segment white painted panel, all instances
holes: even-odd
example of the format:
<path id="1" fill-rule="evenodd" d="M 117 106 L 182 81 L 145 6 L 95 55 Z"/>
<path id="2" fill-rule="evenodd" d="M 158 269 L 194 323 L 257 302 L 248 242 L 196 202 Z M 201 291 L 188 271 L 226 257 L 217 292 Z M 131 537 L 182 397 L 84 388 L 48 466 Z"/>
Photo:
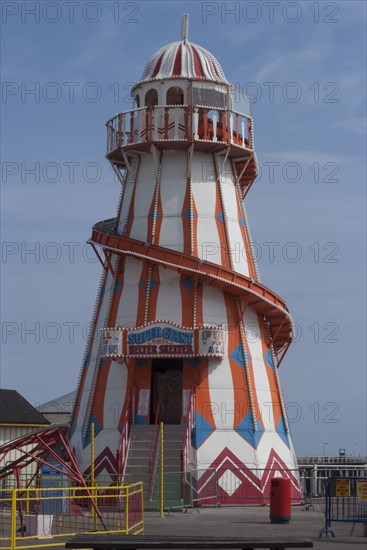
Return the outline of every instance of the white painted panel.
<path id="1" fill-rule="evenodd" d="M 233 379 L 228 357 L 221 359 L 210 359 L 208 366 L 208 381 L 211 403 L 213 407 L 213 416 L 217 429 L 233 428 L 234 418 L 234 402 Z M 227 325 L 227 314 L 223 294 L 221 290 L 205 285 L 203 286 L 203 319 L 204 323 L 213 324 L 223 324 Z"/>
<path id="2" fill-rule="evenodd" d="M 227 162 L 225 168 L 223 168 L 221 176 L 221 186 L 224 206 L 227 216 L 227 223 L 230 245 L 230 251 L 234 270 L 247 276 L 249 275 L 248 260 L 247 260 L 245 244 L 243 238 L 238 217 L 237 200 L 237 194 L 232 175 L 231 174 L 231 167 L 228 161 Z"/>
<path id="3" fill-rule="evenodd" d="M 198 215 L 197 226 L 198 255 L 201 259 L 222 265 L 221 256 L 221 245 L 219 237 L 215 215 L 216 197 L 216 184 L 213 174 L 213 165 L 205 154 L 201 153 L 194 153 L 192 164 L 192 191 Z"/>
<path id="4" fill-rule="evenodd" d="M 142 157 L 139 169 L 134 198 L 134 217 L 130 235 L 132 238 L 146 242 L 147 238 L 147 233 L 149 210 L 153 199 L 156 182 L 156 170 L 154 162 L 153 155 L 149 155 Z"/>
<path id="5" fill-rule="evenodd" d="M 182 214 L 183 205 L 186 191 L 187 164 L 186 153 L 182 151 L 168 151 L 164 153 L 162 167 L 160 191 L 163 214 L 159 240 L 159 245 L 183 252 L 184 244 Z"/>
<path id="6" fill-rule="evenodd" d="M 103 421 L 104 429 L 118 429 L 118 424 L 123 408 L 125 398 L 128 374 L 125 363 L 122 364 L 112 361 L 110 366 L 108 375 L 104 405 L 104 410 Z"/>
<path id="7" fill-rule="evenodd" d="M 180 276 L 174 271 L 160 267 L 159 272 L 160 282 L 157 302 L 156 317 L 157 320 L 169 320 L 182 326 L 182 305 L 180 287 Z"/>
<path id="8" fill-rule="evenodd" d="M 212 286 L 204 285 L 203 290 L 203 320 L 204 324 L 224 324 L 226 327 L 228 323 L 227 317 L 227 313 L 223 293 L 221 289 L 216 288 Z"/>
<path id="9" fill-rule="evenodd" d="M 135 326 L 137 314 L 139 293 L 139 284 L 142 268 L 142 262 L 133 258 L 126 257 L 125 262 L 124 277 L 123 288 L 118 308 L 116 320 L 116 325 L 123 327 L 128 327 Z"/>
<path id="10" fill-rule="evenodd" d="M 252 360 L 255 387 L 253 392 L 256 392 L 259 405 L 262 415 L 262 419 L 265 430 L 274 430 L 274 421 L 272 411 L 269 413 L 272 407 L 272 398 L 265 363 L 263 357 L 262 345 L 260 336 L 260 329 L 256 313 L 252 308 L 247 308 L 245 312 L 243 320 L 248 334 L 247 341 L 249 347 Z"/>

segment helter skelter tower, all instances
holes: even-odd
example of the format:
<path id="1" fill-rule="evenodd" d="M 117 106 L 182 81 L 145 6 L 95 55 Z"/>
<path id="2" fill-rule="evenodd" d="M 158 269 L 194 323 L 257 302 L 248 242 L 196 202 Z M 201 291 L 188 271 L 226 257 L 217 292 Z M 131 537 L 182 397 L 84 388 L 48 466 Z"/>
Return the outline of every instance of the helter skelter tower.
<path id="1" fill-rule="evenodd" d="M 291 479 L 295 494 L 298 490 L 297 467 L 277 370 L 292 339 L 292 321 L 284 301 L 260 282 L 244 204 L 245 197 L 257 175 L 252 118 L 237 111 L 234 92 L 215 57 L 205 49 L 188 41 L 188 16 L 183 16 L 181 40 L 164 46 L 149 59 L 141 79 L 132 89 L 133 108 L 114 117 L 107 124 L 107 156 L 122 186 L 116 218 L 95 224 L 90 241 L 104 266 L 79 383 L 71 430 L 71 440 L 83 471 L 90 469 L 91 423 L 95 426 L 96 474 L 122 472 L 129 460 L 128 451 L 132 425 L 152 425 L 159 419 L 167 425 L 184 425 L 181 456 L 183 469 L 195 471 L 198 495 L 216 469 L 221 499 L 249 494 L 268 495 L 269 479 L 281 471 Z"/>

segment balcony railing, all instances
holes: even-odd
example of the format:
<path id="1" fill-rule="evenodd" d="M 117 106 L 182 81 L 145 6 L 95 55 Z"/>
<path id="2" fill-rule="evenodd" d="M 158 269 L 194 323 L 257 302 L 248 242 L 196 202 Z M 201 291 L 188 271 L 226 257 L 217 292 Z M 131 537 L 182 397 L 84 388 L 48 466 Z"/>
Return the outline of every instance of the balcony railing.
<path id="1" fill-rule="evenodd" d="M 107 155 L 125 146 L 148 143 L 169 141 L 180 142 L 197 142 L 232 145 L 252 152 L 253 147 L 252 118 L 236 111 L 204 106 L 174 106 L 164 106 L 146 107 L 120 113 L 107 122 Z"/>

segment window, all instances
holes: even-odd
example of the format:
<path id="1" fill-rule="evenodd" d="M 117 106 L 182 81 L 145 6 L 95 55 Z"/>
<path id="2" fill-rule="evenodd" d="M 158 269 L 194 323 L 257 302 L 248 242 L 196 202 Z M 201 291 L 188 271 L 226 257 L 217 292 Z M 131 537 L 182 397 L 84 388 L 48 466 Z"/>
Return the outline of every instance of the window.
<path id="1" fill-rule="evenodd" d="M 139 108 L 140 106 L 140 98 L 138 94 L 136 94 L 135 99 L 136 108 Z"/>
<path id="2" fill-rule="evenodd" d="M 193 105 L 200 105 L 221 108 L 227 108 L 227 92 L 224 88 L 215 85 L 201 84 L 197 84 L 195 83 L 193 87 Z"/>
<path id="3" fill-rule="evenodd" d="M 158 105 L 158 93 L 156 89 L 150 89 L 146 92 L 145 97 L 145 106 L 150 106 L 154 107 L 154 106 Z"/>
<path id="4" fill-rule="evenodd" d="M 169 105 L 183 105 L 184 103 L 184 95 L 183 90 L 179 87 L 175 86 L 168 89 L 166 99 L 166 104 Z"/>

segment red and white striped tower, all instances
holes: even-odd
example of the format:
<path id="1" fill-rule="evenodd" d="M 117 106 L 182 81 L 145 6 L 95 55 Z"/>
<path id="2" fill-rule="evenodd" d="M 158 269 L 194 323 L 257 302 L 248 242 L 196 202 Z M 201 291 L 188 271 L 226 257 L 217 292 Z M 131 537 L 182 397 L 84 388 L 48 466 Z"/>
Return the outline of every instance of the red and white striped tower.
<path id="1" fill-rule="evenodd" d="M 233 87 L 229 84 L 216 58 L 206 50 L 188 41 L 188 16 L 183 16 L 181 39 L 162 48 L 149 59 L 141 79 L 132 90 L 134 109 L 117 115 L 107 122 L 107 156 L 122 186 L 116 218 L 96 223 L 90 242 L 103 250 L 103 272 L 92 321 L 93 325 L 82 366 L 71 430 L 71 439 L 84 472 L 90 467 L 90 425 L 95 423 L 96 473 L 113 473 L 124 466 L 131 422 L 139 424 L 154 423 L 158 405 L 163 422 L 186 424 L 182 450 L 182 467 L 195 472 L 199 492 L 216 469 L 222 499 L 244 495 L 249 483 L 258 496 L 268 495 L 269 479 L 281 469 L 290 478 L 296 494 L 298 490 L 297 467 L 278 375 L 278 367 L 292 339 L 292 321 L 284 301 L 260 282 L 244 202 L 245 197 L 257 175 L 252 117 L 236 111 Z"/>

